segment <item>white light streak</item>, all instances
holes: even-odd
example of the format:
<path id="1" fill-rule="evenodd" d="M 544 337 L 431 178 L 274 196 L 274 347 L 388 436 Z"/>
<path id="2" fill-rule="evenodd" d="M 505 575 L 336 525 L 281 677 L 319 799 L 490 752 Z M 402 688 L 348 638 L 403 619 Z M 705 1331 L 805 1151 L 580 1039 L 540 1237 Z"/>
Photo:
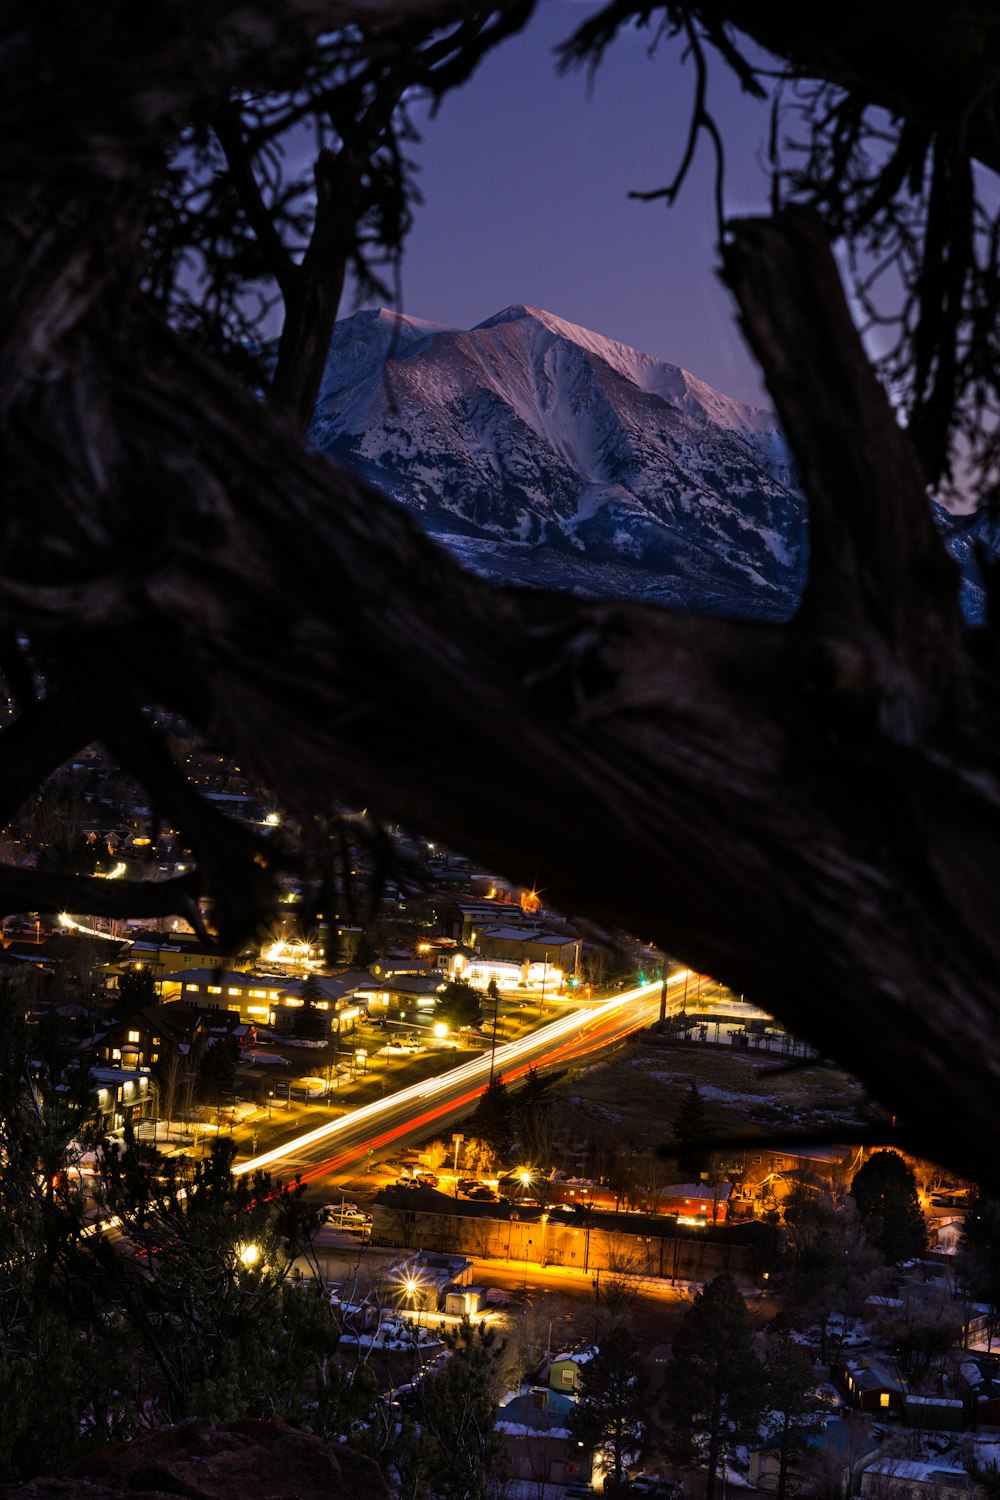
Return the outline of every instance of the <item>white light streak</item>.
<path id="1" fill-rule="evenodd" d="M 484 1053 L 430 1080 L 416 1084 L 361 1107 L 233 1168 L 235 1175 L 271 1166 L 315 1143 L 355 1130 L 361 1125 L 376 1126 L 379 1121 L 393 1117 L 401 1104 L 418 1103 L 450 1093 L 457 1084 L 472 1084 L 488 1079 L 491 1068 L 490 1053 Z M 657 980 L 581 1010 L 575 1010 L 522 1038 L 496 1048 L 493 1063 L 494 1075 L 499 1075 L 535 1051 L 540 1043 L 556 1042 L 580 1031 L 582 1023 L 593 1024 L 641 1000 L 660 994 L 661 980 Z M 691 977 L 691 971 L 681 970 L 667 977 L 666 986 L 670 988 Z"/>

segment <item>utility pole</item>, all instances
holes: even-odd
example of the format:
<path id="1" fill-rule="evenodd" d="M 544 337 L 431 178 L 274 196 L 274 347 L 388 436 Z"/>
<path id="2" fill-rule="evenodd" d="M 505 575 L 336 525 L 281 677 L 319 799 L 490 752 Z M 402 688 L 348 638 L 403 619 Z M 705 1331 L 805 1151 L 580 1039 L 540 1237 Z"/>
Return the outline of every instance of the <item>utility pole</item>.
<path id="1" fill-rule="evenodd" d="M 494 1015 L 492 1033 L 491 1056 L 489 1079 L 489 1084 L 492 1085 L 494 1080 L 495 1058 L 498 1017 L 498 1011 L 500 995 L 498 985 L 495 994 Z"/>
<path id="2" fill-rule="evenodd" d="M 457 1199 L 459 1195 L 457 1171 L 459 1151 L 460 1146 L 464 1139 L 464 1134 L 453 1134 L 454 1152 L 455 1198 Z"/>
<path id="3" fill-rule="evenodd" d="M 541 1019 L 543 1012 L 548 963 L 548 950 L 544 950 L 543 970 L 543 974 L 540 998 L 539 1011 L 539 1019 Z"/>

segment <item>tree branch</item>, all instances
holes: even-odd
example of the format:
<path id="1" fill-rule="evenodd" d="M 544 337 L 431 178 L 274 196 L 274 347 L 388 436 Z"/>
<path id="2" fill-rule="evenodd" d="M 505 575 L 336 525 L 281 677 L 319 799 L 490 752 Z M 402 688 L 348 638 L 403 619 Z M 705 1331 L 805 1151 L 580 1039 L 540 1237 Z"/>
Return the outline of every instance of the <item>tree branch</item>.
<path id="1" fill-rule="evenodd" d="M 958 570 L 934 526 L 921 467 L 909 438 L 898 425 L 854 326 L 825 232 L 813 214 L 791 208 L 772 219 L 737 221 L 724 252 L 724 276 L 739 302 L 744 331 L 761 367 L 798 464 L 809 501 L 810 548 L 808 577 L 798 629 L 832 657 L 858 712 L 877 712 L 883 733 L 904 744 L 921 739 L 928 724 L 951 712 L 965 687 Z"/>

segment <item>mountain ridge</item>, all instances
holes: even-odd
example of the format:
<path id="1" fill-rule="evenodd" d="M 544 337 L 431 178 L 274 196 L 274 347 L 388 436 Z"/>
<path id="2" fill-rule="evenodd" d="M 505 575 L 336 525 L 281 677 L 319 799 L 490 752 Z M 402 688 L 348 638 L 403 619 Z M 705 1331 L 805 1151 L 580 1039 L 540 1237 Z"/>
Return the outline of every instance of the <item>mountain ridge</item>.
<path id="1" fill-rule="evenodd" d="M 466 331 L 382 309 L 367 310 L 337 323 L 311 431 L 316 445 L 399 500 L 468 565 L 490 577 L 663 600 L 690 607 L 775 617 L 788 614 L 800 589 L 805 552 L 805 510 L 775 415 L 728 398 L 679 367 L 526 304 L 513 304 Z"/>

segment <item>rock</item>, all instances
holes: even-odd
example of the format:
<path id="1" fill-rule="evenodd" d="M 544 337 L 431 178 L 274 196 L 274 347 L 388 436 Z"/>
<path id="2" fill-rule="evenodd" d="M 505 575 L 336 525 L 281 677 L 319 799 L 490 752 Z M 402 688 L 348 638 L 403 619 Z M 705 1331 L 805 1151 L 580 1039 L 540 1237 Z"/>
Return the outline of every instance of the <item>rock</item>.
<path id="1" fill-rule="evenodd" d="M 221 1423 L 192 1420 L 154 1432 L 126 1446 L 101 1450 L 77 1461 L 60 1476 L 36 1479 L 3 1488 L 5 1500 L 143 1500 L 319 1500 L 389 1500 L 389 1492 L 375 1462 L 349 1449 L 276 1424 L 246 1420 Z"/>

